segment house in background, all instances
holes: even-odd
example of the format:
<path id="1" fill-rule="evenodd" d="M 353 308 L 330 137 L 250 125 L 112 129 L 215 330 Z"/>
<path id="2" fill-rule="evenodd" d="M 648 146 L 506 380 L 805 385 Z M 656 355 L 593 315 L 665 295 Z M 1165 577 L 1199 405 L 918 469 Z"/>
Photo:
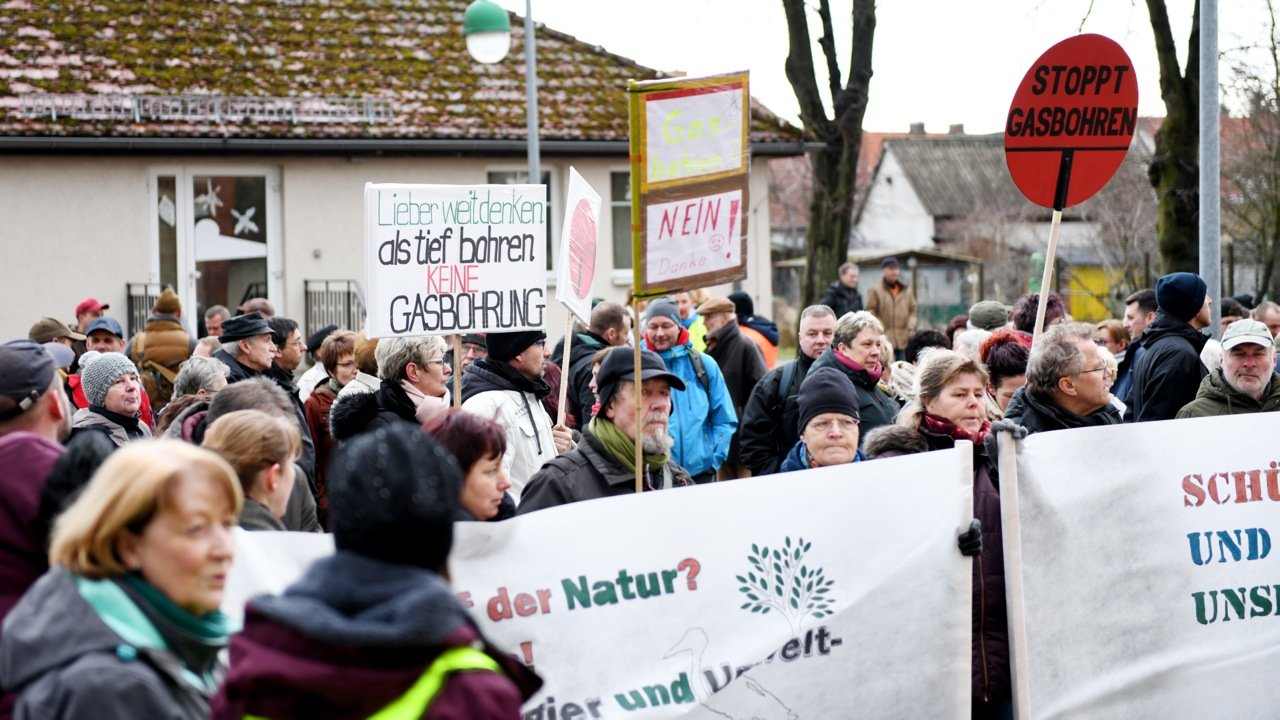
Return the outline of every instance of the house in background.
<path id="1" fill-rule="evenodd" d="M 0 271 L 6 302 L 0 337 L 22 336 L 37 318 L 51 314 L 68 320 L 79 299 L 93 295 L 113 305 L 111 313 L 136 330 L 162 284 L 176 288 L 192 326 L 203 308 L 262 295 L 309 330 L 331 321 L 353 328 L 363 324 L 360 284 L 364 278 L 363 187 L 366 182 L 467 184 L 527 182 L 522 22 L 512 22 L 512 48 L 505 62 L 483 66 L 469 57 L 460 29 L 467 0 L 437 0 L 408 4 L 342 0 L 321 4 L 253 1 L 235 4 L 111 3 L 54 7 L 46 3 L 10 3 L 0 17 L 0 242 L 6 259 Z M 549 187 L 548 261 L 555 257 L 570 165 L 604 197 L 594 295 L 623 301 L 631 287 L 627 80 L 660 78 L 664 74 L 540 25 L 537 40 L 542 182 Z M 762 303 L 771 298 L 767 160 L 802 153 L 801 132 L 752 101 L 748 279 L 738 284 Z M 557 335 L 565 316 L 559 303 L 549 303 L 548 330 Z"/>
<path id="2" fill-rule="evenodd" d="M 865 197 L 856 210 L 851 255 L 870 255 L 925 250 L 979 259 L 983 265 L 980 297 L 1010 302 L 1026 291 L 1039 289 L 1052 211 L 1030 203 L 1014 185 L 1005 162 L 1002 135 L 967 135 L 957 126 L 946 136 L 926 136 L 921 125 L 906 136 L 886 140 Z M 1155 246 L 1155 197 L 1144 172 L 1154 145 L 1151 132 L 1138 132 L 1124 164 L 1114 179 L 1092 199 L 1064 211 L 1058 242 L 1054 290 L 1064 295 L 1073 318 L 1091 321 L 1113 316 L 1128 290 L 1141 286 L 1145 275 L 1141 270 L 1159 259 L 1148 256 Z"/>

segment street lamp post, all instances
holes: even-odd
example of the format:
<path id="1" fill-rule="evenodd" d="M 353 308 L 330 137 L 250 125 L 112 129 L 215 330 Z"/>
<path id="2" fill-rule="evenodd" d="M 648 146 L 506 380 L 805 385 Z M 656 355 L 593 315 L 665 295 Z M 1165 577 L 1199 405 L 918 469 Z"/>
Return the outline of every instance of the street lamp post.
<path id="1" fill-rule="evenodd" d="M 474 0 L 464 13 L 463 33 L 466 38 L 468 51 L 477 62 L 488 64 L 499 62 L 506 57 L 510 47 L 510 21 L 507 12 L 490 0 Z M 536 43 L 531 11 L 531 0 L 526 0 L 526 11 L 524 17 L 524 34 L 526 70 L 528 182 L 532 184 L 540 184 L 536 54 Z"/>

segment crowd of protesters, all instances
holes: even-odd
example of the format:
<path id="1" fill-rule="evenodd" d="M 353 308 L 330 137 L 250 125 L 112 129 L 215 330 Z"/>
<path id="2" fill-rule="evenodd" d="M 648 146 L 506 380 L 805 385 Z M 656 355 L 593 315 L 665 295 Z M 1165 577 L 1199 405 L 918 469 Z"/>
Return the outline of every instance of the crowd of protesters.
<path id="1" fill-rule="evenodd" d="M 780 331 L 743 292 L 717 297 L 700 290 L 652 300 L 638 317 L 618 302 L 598 302 L 565 349 L 536 330 L 459 337 L 461 378 L 454 378 L 451 343 L 440 337 L 367 338 L 355 329 L 327 326 L 309 335 L 261 299 L 203 313 L 204 339 L 191 333 L 176 293 L 164 291 L 141 332 L 129 339 L 106 305 L 90 297 L 76 307 L 74 328 L 50 316 L 34 322 L 28 338 L 0 343 L 0 618 L 0 717 L 465 717 L 513 717 L 541 683 L 534 674 L 491 646 L 448 588 L 447 560 L 455 521 L 497 522 L 563 504 L 635 492 L 637 474 L 649 491 L 881 459 L 973 443 L 975 523 L 956 539 L 961 553 L 974 557 L 973 717 L 1010 717 L 1010 684 L 995 437 L 1132 422 L 1280 410 L 1275 360 L 1280 304 L 1224 301 L 1221 341 L 1209 340 L 1210 304 L 1205 283 L 1193 273 L 1173 273 L 1127 298 L 1123 317 L 1091 325 L 1071 321 L 1060 297 L 1049 294 L 1043 326 L 1035 327 L 1039 295 L 1025 294 L 1011 307 L 986 299 L 939 330 L 918 329 L 916 300 L 891 257 L 863 300 L 856 266 L 846 264 L 818 303 L 799 313 L 795 359 L 779 361 Z M 251 600 L 242 631 L 234 634 L 219 610 L 234 547 L 233 527 L 332 533 L 338 551 L 279 596 Z"/>

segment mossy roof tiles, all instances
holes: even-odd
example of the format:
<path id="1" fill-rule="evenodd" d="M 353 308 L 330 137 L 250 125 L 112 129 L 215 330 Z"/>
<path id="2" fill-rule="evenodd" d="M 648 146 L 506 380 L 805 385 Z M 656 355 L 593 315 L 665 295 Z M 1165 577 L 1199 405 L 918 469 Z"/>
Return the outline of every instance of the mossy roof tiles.
<path id="1" fill-rule="evenodd" d="M 460 29 L 467 0 L 245 0 L 211 3 L 182 0 L 0 0 L 0 136 L 309 138 L 521 140 L 526 136 L 523 21 L 512 15 L 512 47 L 507 60 L 487 67 L 471 60 Z M 622 141 L 628 136 L 626 81 L 664 77 L 662 73 L 540 25 L 537 36 L 540 138 L 563 141 Z M 23 97 L 43 93 L 103 95 L 209 95 L 301 98 L 320 97 L 391 100 L 391 116 L 374 123 L 221 118 L 221 122 L 52 117 L 20 112 Z M 800 131 L 752 101 L 752 142 L 792 143 L 801 139 Z"/>

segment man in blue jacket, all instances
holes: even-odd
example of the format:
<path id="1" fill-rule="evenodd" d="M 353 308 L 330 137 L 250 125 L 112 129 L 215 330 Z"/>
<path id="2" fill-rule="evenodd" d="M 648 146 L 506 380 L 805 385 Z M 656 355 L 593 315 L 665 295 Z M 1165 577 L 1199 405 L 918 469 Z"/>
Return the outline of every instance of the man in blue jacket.
<path id="1" fill-rule="evenodd" d="M 674 440 L 672 459 L 689 472 L 695 483 L 701 484 L 713 481 L 718 470 L 728 457 L 730 443 L 738 422 L 731 398 L 719 366 L 711 357 L 694 349 L 687 330 L 681 323 L 678 308 L 673 301 L 663 298 L 650 303 L 645 316 L 644 347 L 658 353 L 669 370 L 684 381 L 686 390 L 672 392 L 672 415 L 669 429 Z"/>

